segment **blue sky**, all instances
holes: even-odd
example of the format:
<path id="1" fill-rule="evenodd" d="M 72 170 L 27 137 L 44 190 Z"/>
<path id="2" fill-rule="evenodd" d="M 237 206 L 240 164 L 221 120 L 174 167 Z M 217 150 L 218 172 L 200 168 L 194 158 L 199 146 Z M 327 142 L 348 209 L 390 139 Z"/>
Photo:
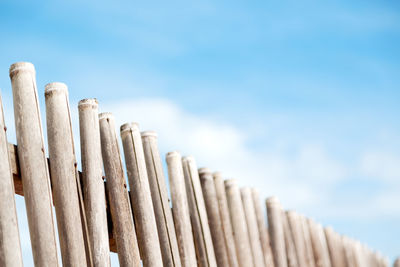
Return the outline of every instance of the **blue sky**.
<path id="1" fill-rule="evenodd" d="M 76 104 L 81 98 L 95 97 L 99 99 L 101 111 L 113 111 L 118 122 L 138 121 L 143 129 L 153 129 L 158 132 L 161 152 L 176 150 L 195 156 L 199 164 L 225 173 L 227 177 L 236 177 L 240 184 L 258 187 L 264 197 L 276 195 L 287 209 L 295 209 L 327 225 L 331 225 L 339 232 L 358 239 L 392 259 L 400 252 L 400 144 L 399 106 L 400 92 L 400 7 L 399 1 L 246 1 L 159 1 L 142 3 L 137 1 L 6 1 L 0 3 L 0 86 L 3 97 L 10 141 L 15 142 L 11 89 L 8 73 L 9 65 L 17 61 L 30 61 L 36 66 L 39 95 L 43 96 L 44 86 L 47 82 L 60 81 L 68 83 L 75 130 L 78 134 Z M 26 222 L 20 228 L 23 236 L 24 260 L 27 265 L 31 262 Z M 20 225 L 24 223 L 23 201 L 18 198 Z M 44 97 L 41 97 L 42 115 L 44 120 Z"/>

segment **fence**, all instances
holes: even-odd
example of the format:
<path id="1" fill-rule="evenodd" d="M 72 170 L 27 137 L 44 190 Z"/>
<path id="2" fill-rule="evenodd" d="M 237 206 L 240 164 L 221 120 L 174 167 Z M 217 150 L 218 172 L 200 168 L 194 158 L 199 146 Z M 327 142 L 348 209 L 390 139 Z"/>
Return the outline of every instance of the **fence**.
<path id="1" fill-rule="evenodd" d="M 25 197 L 32 250 L 35 266 L 58 266 L 56 235 L 53 219 L 53 204 L 55 208 L 63 266 L 110 266 L 110 251 L 118 253 L 120 266 L 191 266 L 212 267 L 216 266 L 265 267 L 381 267 L 389 265 L 385 258 L 359 242 L 341 235 L 293 211 L 284 211 L 276 197 L 266 199 L 267 224 L 259 195 L 255 189 L 239 188 L 235 180 L 224 180 L 220 173 L 213 173 L 207 168 L 198 169 L 194 157 L 181 157 L 177 151 L 166 154 L 171 201 L 168 196 L 167 187 L 157 143 L 157 135 L 153 132 L 140 132 L 138 124 L 128 123 L 121 126 L 120 131 L 130 192 L 127 187 L 114 119 L 111 113 L 98 113 L 98 102 L 94 99 L 84 99 L 78 103 L 81 147 L 82 171 L 78 171 L 75 154 L 67 86 L 61 83 L 51 83 L 45 86 L 46 117 L 49 154 L 49 160 L 46 157 L 35 77 L 35 69 L 31 63 L 14 63 L 9 69 L 12 86 L 17 142 L 18 146 L 7 143 L 1 99 L 0 170 L 0 266 L 23 266 L 14 198 L 14 193 Z"/>

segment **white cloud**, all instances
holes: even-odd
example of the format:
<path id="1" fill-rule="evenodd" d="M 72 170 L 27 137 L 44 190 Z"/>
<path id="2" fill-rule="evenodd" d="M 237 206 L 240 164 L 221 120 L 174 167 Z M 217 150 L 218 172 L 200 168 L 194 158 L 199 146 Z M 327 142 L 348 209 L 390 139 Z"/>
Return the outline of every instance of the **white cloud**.
<path id="1" fill-rule="evenodd" d="M 248 144 L 251 133 L 246 132 L 246 126 L 240 129 L 211 117 L 196 116 L 185 111 L 169 100 L 163 99 L 139 99 L 105 103 L 100 103 L 100 110 L 105 111 L 110 111 L 116 116 L 117 126 L 130 121 L 135 121 L 139 123 L 142 130 L 155 130 L 159 136 L 159 143 L 161 151 L 165 153 L 171 150 L 178 150 L 184 155 L 193 155 L 197 160 L 199 166 L 206 166 L 214 170 L 222 171 L 228 177 L 236 177 L 241 185 L 258 187 L 264 197 L 276 194 L 286 206 L 293 208 L 305 208 L 321 201 L 328 194 L 320 194 L 329 190 L 329 185 L 344 178 L 346 174 L 346 168 L 329 156 L 322 145 L 310 144 L 298 144 L 291 155 L 278 150 L 253 150 Z"/>
<path id="2" fill-rule="evenodd" d="M 400 183 L 400 155 L 397 155 L 391 152 L 373 150 L 365 152 L 361 157 L 360 162 L 360 169 L 363 174 L 367 177 L 374 179 L 382 180 L 386 182 L 393 183 Z"/>

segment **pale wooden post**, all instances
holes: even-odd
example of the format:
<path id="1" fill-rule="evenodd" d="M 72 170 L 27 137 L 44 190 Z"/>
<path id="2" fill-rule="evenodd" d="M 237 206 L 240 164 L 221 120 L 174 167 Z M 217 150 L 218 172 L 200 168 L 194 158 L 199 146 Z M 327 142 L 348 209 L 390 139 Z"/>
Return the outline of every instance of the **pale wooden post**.
<path id="1" fill-rule="evenodd" d="M 299 215 L 299 218 L 303 234 L 305 243 L 304 242 L 305 249 L 307 266 L 314 267 L 315 267 L 315 259 L 313 251 L 311 239 L 309 229 L 308 224 L 306 220 L 306 217 L 302 215 Z"/>
<path id="2" fill-rule="evenodd" d="M 186 190 L 188 199 L 190 215 L 196 251 L 198 266 L 203 267 L 216 267 L 217 265 L 212 241 L 205 204 L 196 163 L 193 157 L 188 156 L 182 159 L 185 181 Z"/>
<path id="3" fill-rule="evenodd" d="M 62 83 L 49 83 L 45 87 L 46 118 L 47 126 L 50 166 L 50 171 L 52 179 L 53 193 L 61 251 L 63 266 L 82 266 L 86 264 L 86 258 L 84 238 L 81 219 L 78 195 L 77 178 L 77 166 L 72 131 L 72 125 L 70 115 L 67 86 Z"/>
<path id="4" fill-rule="evenodd" d="M 222 225 L 224 235 L 225 245 L 227 249 L 228 260 L 229 262 L 229 266 L 234 267 L 239 267 L 236 251 L 235 242 L 233 235 L 232 225 L 230 220 L 230 216 L 229 212 L 224 183 L 221 173 L 217 172 L 213 174 L 215 188 L 219 206 L 219 210 L 220 218 Z"/>
<path id="5" fill-rule="evenodd" d="M 271 248 L 273 255 L 274 259 L 275 267 L 287 267 L 287 259 L 285 243 L 285 233 L 284 233 L 282 213 L 283 213 L 280 203 L 276 197 L 271 197 L 266 200 L 267 213 L 268 217 L 269 232 L 271 243 Z"/>
<path id="6" fill-rule="evenodd" d="M 98 103 L 96 99 L 85 99 L 80 101 L 78 105 L 79 115 L 81 154 L 82 172 L 83 188 L 86 214 L 88 230 L 89 242 L 91 248 L 93 265 L 95 267 L 110 267 L 109 244 L 106 209 L 105 192 L 103 177 L 103 168 L 101 148 L 98 112 Z"/>
<path id="7" fill-rule="evenodd" d="M 111 113 L 101 113 L 99 116 L 101 142 L 102 154 L 104 165 L 105 174 L 107 178 L 107 191 L 108 191 L 110 207 L 116 242 L 119 261 L 120 266 L 140 266 L 140 258 L 134 224 L 124 176 L 122 162 L 115 127 L 114 118 Z"/>
<path id="8" fill-rule="evenodd" d="M 167 153 L 166 160 L 168 167 L 168 173 L 171 195 L 173 216 L 181 259 L 181 263 L 183 267 L 191 267 L 197 265 L 195 249 L 190 216 L 188 200 L 186 192 L 181 155 L 177 151 Z"/>
<path id="9" fill-rule="evenodd" d="M 324 234 L 322 225 L 318 224 L 314 221 L 310 219 L 308 219 L 308 224 L 311 240 L 315 258 L 315 262 L 317 267 L 331 267 L 329 256 L 329 252 Z"/>
<path id="10" fill-rule="evenodd" d="M 0 95 L 0 265 L 5 267 L 10 266 L 23 266 L 21 249 L 20 240 L 17 217 L 14 190 L 14 186 L 10 159 L 8 149 L 8 144 L 4 119 L 2 100 Z"/>
<path id="11" fill-rule="evenodd" d="M 284 233 L 285 243 L 287 262 L 287 266 L 290 267 L 294 267 L 301 266 L 298 262 L 298 258 L 297 256 L 295 243 L 292 230 L 290 226 L 288 217 L 286 212 L 282 210 L 282 218 Z"/>
<path id="12" fill-rule="evenodd" d="M 210 170 L 206 168 L 199 168 L 199 176 L 201 183 L 204 200 L 208 217 L 208 221 L 210 229 L 216 259 L 218 267 L 229 266 L 227 255 L 227 251 L 225 246 L 223 230 L 219 212 L 218 201 L 216 193 L 212 174 Z"/>
<path id="13" fill-rule="evenodd" d="M 304 234 L 302 231 L 302 228 L 301 221 L 298 214 L 296 212 L 292 211 L 287 211 L 286 214 L 289 225 L 293 240 L 294 246 L 296 251 L 297 259 L 299 266 L 308 266 L 306 259 L 306 252 Z"/>
<path id="14" fill-rule="evenodd" d="M 145 159 L 153 204 L 157 225 L 161 251 L 164 266 L 181 266 L 179 251 L 171 209 L 169 203 L 168 194 L 161 161 L 157 144 L 157 137 L 156 133 L 148 131 L 141 134 L 142 138 Z"/>
<path id="15" fill-rule="evenodd" d="M 123 147 L 130 189 L 131 203 L 136 224 L 139 247 L 142 257 L 143 265 L 146 267 L 153 267 L 162 266 L 162 259 L 156 223 L 147 173 L 141 137 L 138 124 L 136 123 L 127 123 L 121 126 L 120 131 Z"/>
<path id="16" fill-rule="evenodd" d="M 273 267 L 274 265 L 272 253 L 270 245 L 270 241 L 268 233 L 265 219 L 261 204 L 261 203 L 258 191 L 254 188 L 252 190 L 252 196 L 257 222 L 260 239 L 263 251 L 265 266 L 269 267 Z"/>
<path id="17" fill-rule="evenodd" d="M 348 237 L 344 236 L 342 236 L 342 243 L 344 248 L 344 252 L 346 264 L 346 266 L 353 267 L 357 267 L 357 264 L 355 258 L 354 251 L 354 247 L 352 241 Z"/>
<path id="18" fill-rule="evenodd" d="M 244 212 L 245 218 L 246 220 L 248 233 L 253 257 L 253 262 L 255 267 L 265 267 L 265 264 L 263 252 L 260 240 L 260 238 L 255 211 L 251 190 L 248 186 L 240 189 Z"/>
<path id="19" fill-rule="evenodd" d="M 343 253 L 344 254 L 342 245 L 340 243 L 339 239 L 338 234 L 335 233 L 331 227 L 326 227 L 324 231 L 325 231 L 325 234 L 329 250 L 331 262 L 332 267 L 340 267 L 345 266 L 344 257 Z"/>
<path id="20" fill-rule="evenodd" d="M 225 187 L 228 203 L 234 236 L 235 240 L 236 248 L 239 264 L 241 267 L 254 266 L 251 247 L 248 232 L 246 220 L 242 202 L 239 188 L 237 184 L 235 179 L 225 180 Z"/>
<path id="21" fill-rule="evenodd" d="M 58 261 L 54 223 L 53 220 L 51 188 L 44 143 L 37 92 L 34 66 L 31 63 L 23 62 L 12 64 L 10 70 L 10 76 L 13 92 L 14 111 L 18 150 L 19 159 L 29 227 L 34 261 L 35 266 L 58 266 Z"/>

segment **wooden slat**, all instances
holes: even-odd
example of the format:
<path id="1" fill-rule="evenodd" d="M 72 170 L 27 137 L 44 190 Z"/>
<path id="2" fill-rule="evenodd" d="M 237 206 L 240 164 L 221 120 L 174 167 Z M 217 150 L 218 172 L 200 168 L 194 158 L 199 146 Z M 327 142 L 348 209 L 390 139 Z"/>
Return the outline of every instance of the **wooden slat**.
<path id="1" fill-rule="evenodd" d="M 8 146 L 9 153 L 10 155 L 12 172 L 13 176 L 15 193 L 21 196 L 24 196 L 22 181 L 20 171 L 18 158 L 17 147 L 16 145 L 9 143 Z M 108 199 L 107 202 L 107 215 L 108 223 L 110 251 L 116 253 L 117 251 L 115 240 L 113 236 L 112 229 L 112 224 L 110 212 L 108 205 Z M 81 172 L 79 172 L 80 177 L 81 176 Z"/>

